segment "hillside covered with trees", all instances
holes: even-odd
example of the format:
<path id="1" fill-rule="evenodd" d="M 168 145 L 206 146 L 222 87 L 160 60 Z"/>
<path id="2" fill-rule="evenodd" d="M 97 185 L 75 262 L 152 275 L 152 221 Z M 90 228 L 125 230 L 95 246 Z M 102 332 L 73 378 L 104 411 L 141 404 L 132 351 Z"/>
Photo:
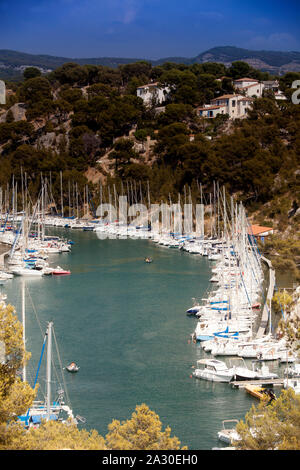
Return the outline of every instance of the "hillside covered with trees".
<path id="1" fill-rule="evenodd" d="M 141 186 L 150 188 L 152 202 L 174 199 L 188 186 L 195 201 L 199 198 L 199 182 L 203 185 L 204 191 L 211 192 L 214 180 L 241 199 L 257 223 L 273 226 L 292 241 L 299 230 L 299 206 L 300 107 L 290 101 L 292 83 L 300 77 L 300 73 L 290 72 L 278 78 L 287 100 L 276 101 L 272 92 L 266 92 L 262 98 L 255 99 L 246 119 L 229 120 L 227 115 L 206 119 L 198 116 L 196 109 L 216 97 L 233 92 L 232 79 L 247 77 L 263 80 L 271 79 L 270 74 L 254 69 L 245 62 L 237 61 L 228 68 L 219 63 L 195 63 L 191 65 L 170 63 L 154 66 L 148 62 L 142 61 L 113 68 L 97 65 L 79 65 L 75 63 L 66 63 L 47 75 L 32 67 L 25 69 L 23 81 L 7 84 L 7 104 L 0 106 L 0 156 L 1 160 L 0 187 L 5 188 L 13 181 L 21 188 L 24 174 L 30 196 L 35 200 L 41 185 L 41 175 L 51 178 L 53 194 L 59 207 L 61 173 L 64 184 L 64 198 L 67 206 L 67 185 L 76 183 L 81 192 L 87 183 L 95 204 L 99 201 L 99 182 L 105 186 L 115 184 L 118 189 L 124 181 L 138 181 Z M 137 87 L 153 81 L 171 87 L 171 93 L 163 107 L 146 107 L 136 93 Z M 288 255 L 293 258 L 294 270 L 299 262 L 299 247 L 295 241 L 294 251 Z M 268 248 L 275 253 L 280 249 L 273 244 Z"/>

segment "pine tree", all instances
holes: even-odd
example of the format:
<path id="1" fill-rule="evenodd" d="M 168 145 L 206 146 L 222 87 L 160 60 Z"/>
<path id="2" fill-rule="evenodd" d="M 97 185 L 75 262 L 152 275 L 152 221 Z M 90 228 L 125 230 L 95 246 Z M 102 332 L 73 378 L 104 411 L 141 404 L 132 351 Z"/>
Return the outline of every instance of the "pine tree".
<path id="1" fill-rule="evenodd" d="M 252 406 L 251 410 L 247 414 L 244 421 L 240 421 L 236 428 L 241 439 L 232 443 L 234 447 L 240 450 L 300 450 L 300 396 L 295 394 L 292 388 L 282 392 L 278 399 L 274 400 L 271 404 L 267 405 L 262 402 L 256 407 Z"/>
<path id="2" fill-rule="evenodd" d="M 147 405 L 143 404 L 137 406 L 134 413 L 132 415 L 131 419 L 122 422 L 115 420 L 108 426 L 109 432 L 106 436 L 106 441 L 108 449 L 117 450 L 180 450 L 180 442 L 177 437 L 171 437 L 171 430 L 168 426 L 163 432 L 162 428 L 162 424 L 157 414 L 149 409 Z"/>

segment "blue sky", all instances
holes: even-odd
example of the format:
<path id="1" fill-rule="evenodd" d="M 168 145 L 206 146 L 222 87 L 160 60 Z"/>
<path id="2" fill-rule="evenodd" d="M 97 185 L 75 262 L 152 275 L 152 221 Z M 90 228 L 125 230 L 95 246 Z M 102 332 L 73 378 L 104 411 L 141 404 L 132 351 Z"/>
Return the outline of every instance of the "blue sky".
<path id="1" fill-rule="evenodd" d="M 193 57 L 212 47 L 226 45 L 230 45 L 257 50 L 300 50 L 300 1 L 256 0 L 211 0 L 207 1 L 195 0 L 0 0 L 0 49 L 11 49 L 30 53 L 55 55 L 73 58 L 80 57 L 101 57 L 105 56 L 143 58 L 153 59 L 171 56 Z"/>

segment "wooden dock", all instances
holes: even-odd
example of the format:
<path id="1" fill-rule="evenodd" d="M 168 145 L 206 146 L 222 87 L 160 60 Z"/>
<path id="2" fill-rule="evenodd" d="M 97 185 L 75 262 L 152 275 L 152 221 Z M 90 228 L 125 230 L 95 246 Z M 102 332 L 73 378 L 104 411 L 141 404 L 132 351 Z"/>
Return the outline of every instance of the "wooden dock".
<path id="1" fill-rule="evenodd" d="M 275 386 L 282 387 L 284 382 L 284 378 L 274 378 L 272 379 L 255 380 L 239 381 L 234 381 L 230 382 L 232 388 L 244 388 L 248 385 L 267 386 Z"/>

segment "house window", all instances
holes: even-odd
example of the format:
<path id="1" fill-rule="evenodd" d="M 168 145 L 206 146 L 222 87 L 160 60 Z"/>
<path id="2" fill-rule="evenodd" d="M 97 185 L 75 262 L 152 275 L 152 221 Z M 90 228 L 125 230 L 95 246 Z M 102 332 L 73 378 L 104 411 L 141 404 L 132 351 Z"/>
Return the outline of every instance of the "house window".
<path id="1" fill-rule="evenodd" d="M 232 107 L 235 107 L 236 105 L 236 100 L 232 100 Z"/>

